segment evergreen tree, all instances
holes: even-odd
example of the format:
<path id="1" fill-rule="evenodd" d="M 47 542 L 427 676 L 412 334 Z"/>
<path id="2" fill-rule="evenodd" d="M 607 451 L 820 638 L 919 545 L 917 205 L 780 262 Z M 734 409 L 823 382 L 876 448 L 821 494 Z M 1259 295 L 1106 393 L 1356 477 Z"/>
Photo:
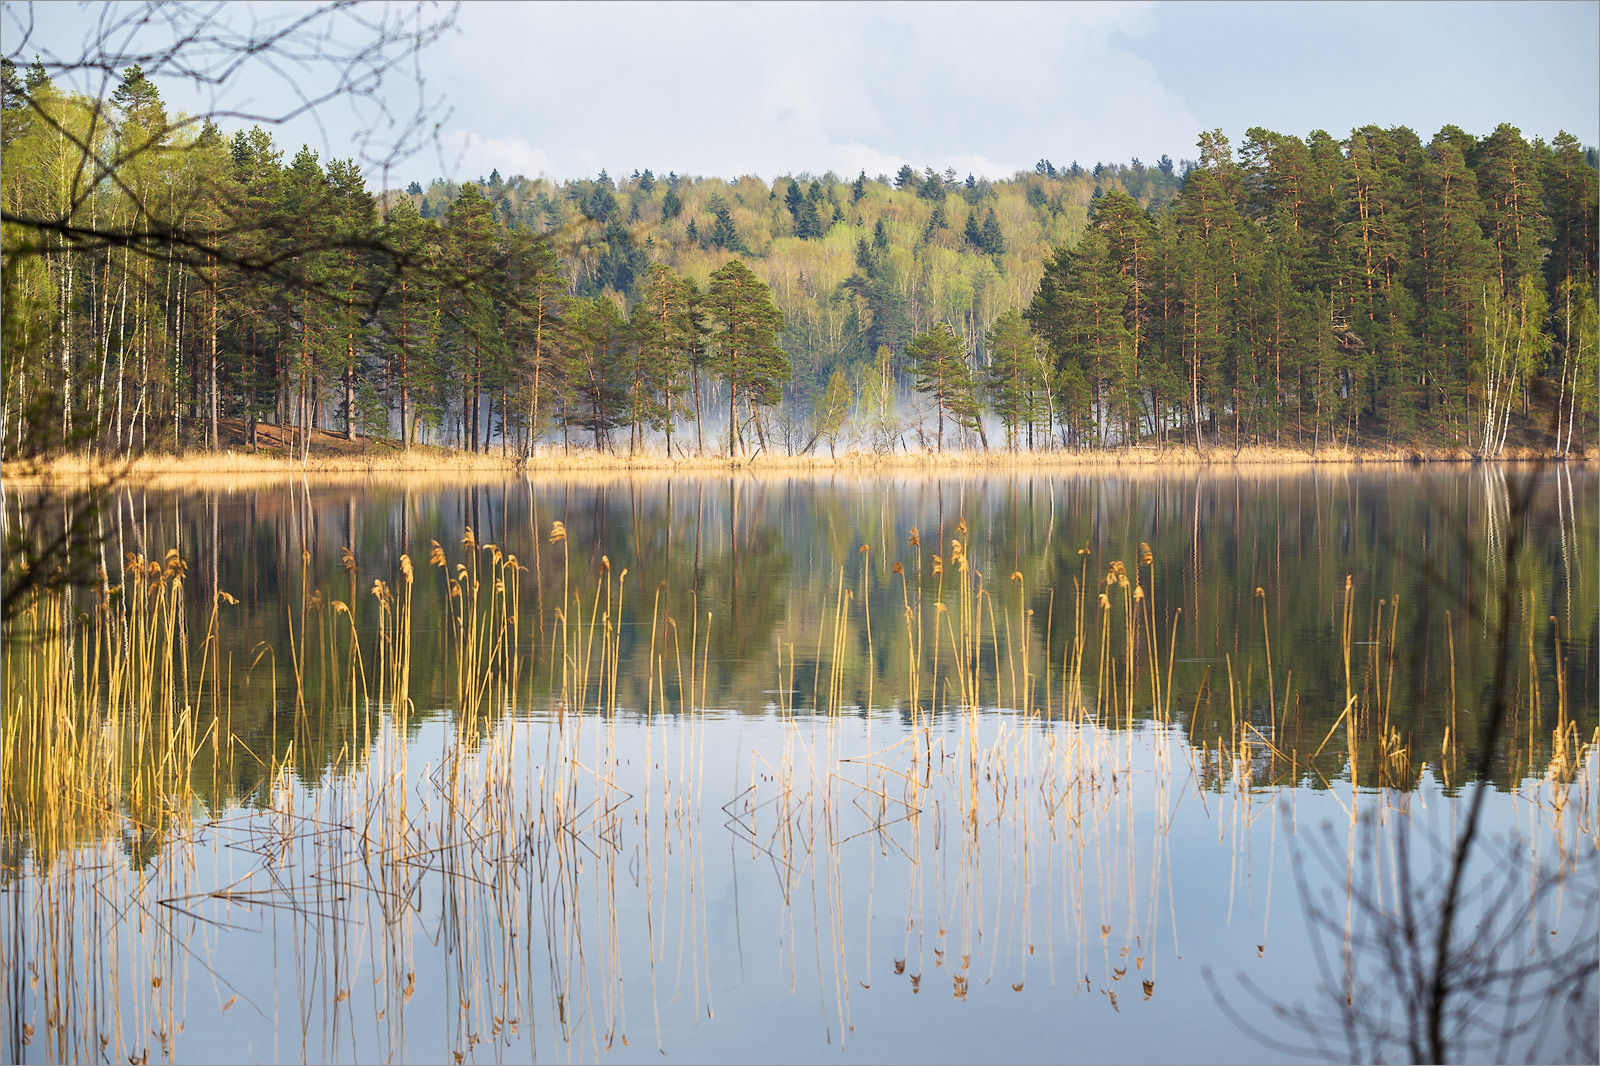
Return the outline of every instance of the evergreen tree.
<path id="1" fill-rule="evenodd" d="M 651 265 L 645 292 L 634 313 L 634 328 L 638 359 L 630 386 L 634 425 L 656 429 L 666 434 L 668 455 L 671 455 L 674 423 L 679 415 L 688 413 L 682 406 L 683 398 L 689 387 L 690 356 L 695 343 L 691 287 L 662 263 Z"/>
<path id="2" fill-rule="evenodd" d="M 711 369 L 725 379 L 729 387 L 729 456 L 745 450 L 743 427 L 738 411 L 742 391 L 759 435 L 763 435 L 757 407 L 775 405 L 780 399 L 780 386 L 792 376 L 787 353 L 777 345 L 777 336 L 783 326 L 783 316 L 773 304 L 770 289 L 739 260 L 731 260 L 712 275 L 704 306 L 713 329 Z"/>
<path id="3" fill-rule="evenodd" d="M 412 397 L 413 380 L 420 354 L 430 350 L 435 319 L 432 312 L 436 295 L 438 250 L 429 226 L 421 217 L 410 197 L 397 197 L 386 220 L 386 240 L 394 252 L 393 273 L 380 309 L 379 324 L 386 354 L 385 379 L 397 391 L 402 445 L 408 449 L 415 440 L 415 412 Z"/>
<path id="4" fill-rule="evenodd" d="M 743 252 L 747 250 L 732 221 L 730 209 L 724 204 L 718 204 L 714 210 L 714 223 L 709 239 L 711 245 L 730 251 Z"/>
<path id="5" fill-rule="evenodd" d="M 329 294 L 336 307 L 338 336 L 332 369 L 342 384 L 343 398 L 341 409 L 346 439 L 355 439 L 357 416 L 357 394 L 363 379 L 363 363 L 371 330 L 370 313 L 375 303 L 372 287 L 373 263 L 369 253 L 375 237 L 375 210 L 373 200 L 354 160 L 332 160 L 326 173 L 331 223 L 334 228 L 328 274 Z"/>
<path id="6" fill-rule="evenodd" d="M 1569 279 L 1596 276 L 1600 242 L 1596 227 L 1600 216 L 1595 169 L 1586 161 L 1578 140 L 1564 130 L 1554 139 L 1540 166 L 1540 177 L 1544 198 L 1544 213 L 1550 224 L 1549 241 L 1550 252 L 1544 263 L 1548 287 L 1553 292 Z"/>
<path id="7" fill-rule="evenodd" d="M 796 236 L 808 236 L 802 230 L 801 210 L 805 202 L 805 198 L 800 189 L 798 182 L 790 180 L 785 197 L 785 205 L 790 215 L 795 227 Z"/>
<path id="8" fill-rule="evenodd" d="M 1005 241 L 994 209 L 990 208 L 986 214 L 982 228 L 981 249 L 989 255 L 998 257 L 1004 254 L 1005 248 Z"/>
<path id="9" fill-rule="evenodd" d="M 1012 309 L 1000 315 L 986 337 L 986 346 L 991 358 L 985 374 L 985 383 L 991 406 L 1006 428 L 1008 446 L 1013 452 L 1018 449 L 1021 427 L 1027 427 L 1027 446 L 1033 448 L 1032 429 L 1038 417 L 1045 383 L 1041 373 L 1042 364 L 1037 352 L 1038 342 L 1019 311 Z"/>
<path id="10" fill-rule="evenodd" d="M 1476 176 L 1480 195 L 1487 209 L 1483 216 L 1484 234 L 1497 253 L 1500 293 L 1508 296 L 1519 291 L 1522 279 L 1538 269 L 1542 244 L 1549 236 L 1549 225 L 1543 211 L 1543 199 L 1536 153 L 1516 128 L 1503 123 L 1468 156 Z"/>
<path id="11" fill-rule="evenodd" d="M 1477 308 L 1496 259 L 1480 224 L 1484 208 L 1478 195 L 1476 178 L 1466 164 L 1462 138 L 1451 135 L 1448 129 L 1432 140 L 1416 173 L 1417 190 L 1408 283 L 1415 294 L 1417 309 L 1415 317 L 1417 370 L 1422 411 L 1442 408 L 1446 424 L 1452 426 L 1465 444 L 1470 407 L 1467 378 L 1476 331 Z"/>
<path id="12" fill-rule="evenodd" d="M 506 277 L 503 285 L 502 330 L 513 357 L 506 384 L 517 392 L 515 409 L 508 400 L 502 400 L 502 416 L 520 427 L 519 456 L 527 459 L 544 429 L 546 403 L 565 386 L 568 371 L 559 333 L 567 287 L 556 254 L 545 237 L 526 230 L 517 230 L 507 235 Z"/>
<path id="13" fill-rule="evenodd" d="M 976 212 L 969 212 L 967 216 L 963 231 L 963 239 L 967 246 L 981 252 L 988 251 L 982 230 L 977 221 Z"/>
<path id="14" fill-rule="evenodd" d="M 297 343 L 287 366 L 294 394 L 294 421 L 298 428 L 302 455 L 309 449 L 310 436 L 316 424 L 324 371 L 334 357 L 337 323 L 327 302 L 328 282 L 332 257 L 329 248 L 333 240 L 331 204 L 326 179 L 315 152 L 303 146 L 285 172 L 281 188 L 284 217 L 288 221 L 289 239 L 297 243 L 301 251 L 292 264 L 295 291 L 290 317 Z"/>
<path id="15" fill-rule="evenodd" d="M 442 337 L 461 385 L 461 405 L 465 446 L 475 452 L 487 449 L 488 440 L 483 403 L 485 386 L 497 386 L 504 338 L 498 327 L 494 296 L 499 272 L 496 260 L 498 240 L 492 205 L 469 183 L 451 205 L 445 217 L 446 253 L 449 269 L 442 294 L 447 327 Z"/>
<path id="16" fill-rule="evenodd" d="M 623 356 L 627 329 L 621 314 L 610 299 L 598 296 L 575 299 L 569 306 L 564 322 L 564 336 L 570 368 L 569 383 L 570 400 L 564 413 L 563 423 L 591 432 L 596 451 L 609 450 L 611 430 L 628 416 L 627 376 Z"/>
<path id="17" fill-rule="evenodd" d="M 945 323 L 938 323 L 931 329 L 914 337 L 906 348 L 907 363 L 916 389 L 929 395 L 933 402 L 937 416 L 936 447 L 942 453 L 943 427 L 947 416 L 960 428 L 982 430 L 980 412 L 961 337 Z"/>

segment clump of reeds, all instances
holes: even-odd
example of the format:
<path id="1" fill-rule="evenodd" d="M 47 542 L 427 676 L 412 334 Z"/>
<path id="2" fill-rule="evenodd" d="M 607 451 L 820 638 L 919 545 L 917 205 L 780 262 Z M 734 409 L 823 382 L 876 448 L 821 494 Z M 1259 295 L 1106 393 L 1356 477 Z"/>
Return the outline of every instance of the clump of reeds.
<path id="1" fill-rule="evenodd" d="M 109 897 L 120 914 L 147 911 L 150 883 L 128 878 L 92 897 L 73 864 L 82 849 L 124 847 L 146 865 L 169 903 L 221 898 L 245 907 L 255 888 L 178 886 L 193 844 L 198 767 L 257 763 L 262 795 L 247 824 L 271 829 L 251 845 L 309 945 L 324 905 L 381 940 L 382 979 L 373 1001 L 392 1053 L 404 1055 L 403 1017 L 418 980 L 407 953 L 423 876 L 436 878 L 449 937 L 459 1052 L 531 1020 L 533 915 L 544 923 L 551 1011 L 564 1040 L 599 1050 L 627 1037 L 620 894 L 630 872 L 660 917 L 676 902 L 677 958 L 689 957 L 696 1015 L 711 1011 L 701 833 L 711 617 L 698 606 L 680 623 L 656 588 L 643 671 L 623 647 L 628 571 L 601 557 L 592 589 L 573 586 L 568 529 L 556 522 L 548 538 L 563 551 L 560 599 L 551 606 L 549 716 L 530 721 L 525 707 L 522 564 L 466 529 L 455 558 L 435 542 L 428 557 L 445 610 L 446 748 L 425 776 L 410 769 L 414 571 L 410 557 L 362 593 L 359 560 L 346 548 L 334 588 L 311 588 L 306 554 L 289 649 L 295 733 L 263 748 L 231 730 L 232 677 L 219 654 L 218 629 L 234 598 L 217 591 L 196 647 L 184 608 L 184 560 L 131 557 L 118 587 L 104 582 L 83 614 L 59 593 L 32 602 L 6 643 L 0 805 L 8 855 L 26 855 L 15 875 L 49 880 L 18 943 L 33 962 L 77 950 L 87 965 L 44 977 L 48 1033 L 56 1058 L 98 1058 L 100 1033 L 115 1033 L 115 1054 L 139 1058 L 152 1026 L 173 1042 L 171 960 L 150 962 L 147 998 L 116 1017 L 89 990 L 115 968 L 77 923 Z M 841 564 L 818 628 L 812 714 L 795 706 L 795 648 L 776 667 L 781 751 L 751 754 L 750 782 L 716 817 L 777 871 L 791 929 L 807 886 L 826 1024 L 848 1032 L 855 947 L 845 932 L 861 886 L 849 884 L 844 851 L 862 839 L 911 865 L 907 947 L 895 970 L 920 982 L 922 862 L 933 864 L 935 969 L 948 962 L 953 996 L 982 989 L 981 952 L 996 966 L 998 933 L 1032 939 L 1028 886 L 1039 868 L 1060 879 L 1080 975 L 1096 942 L 1109 995 L 1134 978 L 1152 996 L 1169 800 L 1159 790 L 1153 843 L 1134 831 L 1135 734 L 1149 734 L 1158 790 L 1173 789 L 1185 753 L 1202 786 L 1231 789 L 1234 827 L 1249 825 L 1251 794 L 1288 764 L 1288 780 L 1333 742 L 1353 783 L 1364 766 L 1397 783 L 1411 775 L 1419 743 L 1395 727 L 1398 598 L 1382 599 L 1361 643 L 1355 582 L 1346 581 L 1338 624 L 1346 683 L 1344 713 L 1309 757 L 1290 736 L 1289 684 L 1278 698 L 1265 592 L 1261 589 L 1263 672 L 1228 655 L 1227 729 L 1199 730 L 1202 678 L 1186 730 L 1172 716 L 1177 615 L 1160 610 L 1150 546 L 1100 568 L 1082 548 L 1058 667 L 1049 622 L 1040 640 L 1022 571 L 991 589 L 964 521 L 930 554 L 914 528 L 888 576 L 900 579 L 904 633 L 878 636 L 905 650 L 904 689 L 884 696 L 911 711 L 904 735 L 874 744 L 855 752 L 842 741 L 853 692 L 873 693 L 872 554 L 859 550 L 860 577 Z M 1579 736 L 1558 670 L 1556 717 L 1543 770 L 1547 809 L 1592 833 L 1593 740 Z M 617 727 L 628 711 L 641 712 L 647 756 L 639 774 L 619 771 Z M 331 736 L 339 741 L 332 771 L 312 786 L 290 774 L 300 751 Z M 648 928 L 652 1005 L 661 1033 L 655 978 L 670 956 L 659 917 Z M 643 708 L 625 708 L 624 676 L 646 676 Z M 1097 869 L 1126 883 L 1096 895 L 1083 886 Z M 324 1013 L 350 1001 L 350 982 L 334 980 Z M 945 847 L 946 818 L 958 821 L 958 847 Z M 1268 725 L 1253 724 L 1250 702 L 1265 703 Z M 946 956 L 946 916 L 957 937 Z"/>

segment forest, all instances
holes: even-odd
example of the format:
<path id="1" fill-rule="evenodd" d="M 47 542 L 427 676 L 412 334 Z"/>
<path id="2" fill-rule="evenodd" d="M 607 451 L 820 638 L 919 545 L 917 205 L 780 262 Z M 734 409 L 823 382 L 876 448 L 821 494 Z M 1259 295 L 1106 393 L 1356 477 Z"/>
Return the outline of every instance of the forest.
<path id="1" fill-rule="evenodd" d="M 40 69 L 5 67 L 0 105 L 5 309 L 0 455 L 9 460 L 61 449 L 107 456 L 256 445 L 266 424 L 303 457 L 318 433 L 402 448 L 422 444 L 527 458 L 556 449 L 677 455 L 907 450 L 1370 445 L 1446 445 L 1493 457 L 1530 428 L 1548 453 L 1580 451 L 1596 437 L 1596 152 L 1564 132 L 1547 144 L 1504 124 L 1481 138 L 1448 125 L 1426 141 L 1406 127 L 1299 136 L 1252 128 L 1237 149 L 1218 131 L 1200 135 L 1197 160 L 1036 167 L 1002 181 L 903 165 L 896 174 L 713 178 L 651 172 L 564 181 L 518 175 L 374 190 L 356 163 L 278 145 L 262 127 L 231 130 L 169 112 L 155 84 L 131 66 L 107 101 L 60 91 Z"/>

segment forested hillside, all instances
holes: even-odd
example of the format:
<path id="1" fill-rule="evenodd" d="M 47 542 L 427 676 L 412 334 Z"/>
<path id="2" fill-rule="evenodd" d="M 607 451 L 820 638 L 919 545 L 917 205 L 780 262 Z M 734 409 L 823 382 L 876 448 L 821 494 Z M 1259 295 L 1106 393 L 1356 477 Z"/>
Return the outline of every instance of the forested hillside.
<path id="1" fill-rule="evenodd" d="M 1596 387 L 1596 176 L 1594 152 L 1564 133 L 1548 145 L 1504 125 L 1481 139 L 1449 126 L 1426 141 L 1404 128 L 1295 136 L 1254 129 L 1236 151 L 1218 132 L 1200 136 L 1198 162 L 1055 167 L 992 182 L 907 164 L 895 175 L 701 178 L 651 172 L 566 182 L 493 173 L 476 182 L 373 190 L 355 164 L 277 145 L 266 131 L 183 123 L 135 67 L 108 102 L 59 93 L 39 71 L 4 70 L 4 455 L 11 457 L 52 443 L 112 454 L 221 444 L 224 424 L 293 426 L 302 451 L 313 427 L 348 435 L 529 455 L 541 447 L 687 452 L 972 446 L 1041 448 L 1165 444 L 1446 442 L 1497 455 L 1514 424 L 1537 414 L 1553 451 L 1593 440 Z"/>

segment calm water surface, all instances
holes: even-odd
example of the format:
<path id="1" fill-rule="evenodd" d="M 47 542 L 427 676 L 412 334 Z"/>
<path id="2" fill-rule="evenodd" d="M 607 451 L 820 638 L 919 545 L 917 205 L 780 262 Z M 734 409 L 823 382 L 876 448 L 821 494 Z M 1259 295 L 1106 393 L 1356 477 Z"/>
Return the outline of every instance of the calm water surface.
<path id="1" fill-rule="evenodd" d="M 1431 936 L 1494 685 L 1502 583 L 1514 578 L 1507 726 L 1492 754 L 1483 833 L 1458 939 L 1481 949 L 1450 1010 L 1493 1021 L 1453 1032 L 1461 1057 L 1588 1061 L 1595 1056 L 1596 830 L 1597 516 L 1593 467 L 973 476 L 205 483 L 181 491 L 127 486 L 101 517 L 107 560 L 181 552 L 196 744 L 183 789 L 131 798 L 112 820 L 45 848 L 37 825 L 7 808 L 4 875 L 6 1012 L 12 1059 L 499 1061 L 524 1059 L 1226 1061 L 1264 1057 L 1405 1058 L 1420 1015 L 1402 929 Z M 372 585 L 404 588 L 402 555 L 412 563 L 409 704 L 381 682 L 388 617 Z M 1541 1006 L 1469 977 L 1493 966 L 1517 968 Z M 23 714 L 18 650 L 8 649 L 6 716 Z"/>

